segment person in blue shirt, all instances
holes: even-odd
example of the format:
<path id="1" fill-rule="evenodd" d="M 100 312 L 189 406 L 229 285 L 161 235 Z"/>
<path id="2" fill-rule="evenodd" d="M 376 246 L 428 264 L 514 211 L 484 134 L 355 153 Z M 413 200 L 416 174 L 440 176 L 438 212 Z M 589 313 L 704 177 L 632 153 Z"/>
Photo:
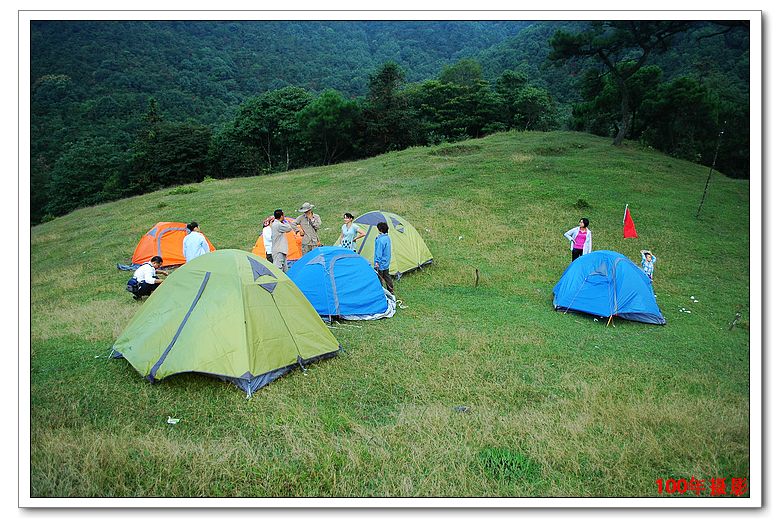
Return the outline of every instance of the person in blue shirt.
<path id="1" fill-rule="evenodd" d="M 394 295 L 393 279 L 389 271 L 391 256 L 391 242 L 388 233 L 389 228 L 387 222 L 378 222 L 377 227 L 380 234 L 375 238 L 374 257 L 374 267 L 385 289 L 389 292 Z"/>
<path id="2" fill-rule="evenodd" d="M 197 257 L 211 251 L 209 245 L 201 231 L 198 222 L 192 222 L 186 226 L 189 232 L 183 239 L 183 253 L 186 263 Z"/>
<path id="3" fill-rule="evenodd" d="M 650 250 L 641 250 L 642 260 L 642 269 L 649 278 L 651 282 L 653 281 L 654 267 L 656 260 L 656 256 L 652 254 Z"/>

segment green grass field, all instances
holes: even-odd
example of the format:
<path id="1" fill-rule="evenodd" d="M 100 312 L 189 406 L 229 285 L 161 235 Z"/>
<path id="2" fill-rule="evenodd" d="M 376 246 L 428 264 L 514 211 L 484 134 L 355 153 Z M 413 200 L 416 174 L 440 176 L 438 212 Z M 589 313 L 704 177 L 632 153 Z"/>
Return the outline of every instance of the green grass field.
<path id="1" fill-rule="evenodd" d="M 608 139 L 582 134 L 557 133 L 506 133 L 453 145 L 411 149 L 357 162 L 253 178 L 205 182 L 84 209 L 31 229 L 31 497 L 659 497 L 656 479 L 749 478 L 749 183 L 714 174 L 700 218 L 694 218 L 709 169 L 633 145 L 615 148 Z M 210 377 L 185 373 L 151 386 L 124 360 L 107 359 L 111 344 L 140 306 L 123 288 L 130 274 L 116 270 L 116 262 L 128 262 L 138 240 L 156 221 L 197 221 L 216 248 L 252 249 L 262 219 L 278 206 L 291 213 L 304 201 L 312 202 L 324 221 L 324 240 L 336 240 L 343 212 L 395 211 L 416 226 L 434 254 L 434 265 L 404 276 L 395 291 L 408 307 L 392 318 L 332 327 L 344 354 L 272 382 L 249 399 L 234 386 Z M 562 235 L 583 216 L 590 218 L 594 249 L 613 249 L 639 262 L 639 249 L 648 248 L 657 254 L 655 289 L 666 327 L 618 320 L 613 327 L 591 316 L 553 311 L 551 290 L 570 261 L 569 245 Z M 640 239 L 622 239 L 624 204 L 629 203 Z M 174 426 L 166 423 L 168 415 L 182 420 Z"/>

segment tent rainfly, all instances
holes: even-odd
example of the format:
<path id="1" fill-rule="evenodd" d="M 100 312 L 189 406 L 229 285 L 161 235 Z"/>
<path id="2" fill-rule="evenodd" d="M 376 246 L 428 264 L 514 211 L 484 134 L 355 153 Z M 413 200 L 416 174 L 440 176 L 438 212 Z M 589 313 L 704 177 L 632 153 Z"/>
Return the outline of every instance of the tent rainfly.
<path id="1" fill-rule="evenodd" d="M 245 251 L 227 249 L 205 254 L 175 270 L 155 291 L 133 317 L 113 346 L 113 357 L 123 357 L 144 377 L 154 383 L 177 373 L 192 372 L 207 374 L 232 382 L 251 396 L 253 392 L 299 366 L 303 368 L 314 361 L 334 356 L 341 350 L 340 345 L 306 298 L 288 277 L 265 260 Z"/>
<path id="2" fill-rule="evenodd" d="M 305 255 L 289 270 L 288 275 L 310 302 L 321 317 L 329 319 L 334 318 L 367 320 L 394 316 L 396 304 L 395 297 L 383 288 L 377 274 L 367 261 L 350 249 L 330 246 L 324 246 L 313 249 Z"/>
<path id="3" fill-rule="evenodd" d="M 177 222 L 159 222 L 141 237 L 132 257 L 133 267 L 137 267 L 150 261 L 153 256 L 159 256 L 163 258 L 163 267 L 178 266 L 186 263 L 183 253 L 183 240 L 187 233 L 186 223 Z M 206 239 L 212 252 L 215 249 L 211 242 Z"/>
<path id="4" fill-rule="evenodd" d="M 553 290 L 553 305 L 557 311 L 577 311 L 604 317 L 616 316 L 629 320 L 655 324 L 667 324 L 657 304 L 651 282 L 642 270 L 626 256 L 613 251 L 599 250 L 580 257 L 570 263 Z"/>
<path id="5" fill-rule="evenodd" d="M 388 235 L 391 241 L 391 252 L 390 273 L 399 279 L 403 273 L 416 269 L 433 262 L 433 257 L 425 242 L 416 229 L 412 225 L 397 214 L 383 211 L 371 211 L 360 216 L 353 221 L 367 233 L 365 237 L 356 242 L 356 252 L 373 264 L 374 242 L 379 233 L 376 225 L 380 222 L 386 222 L 388 226 Z"/>

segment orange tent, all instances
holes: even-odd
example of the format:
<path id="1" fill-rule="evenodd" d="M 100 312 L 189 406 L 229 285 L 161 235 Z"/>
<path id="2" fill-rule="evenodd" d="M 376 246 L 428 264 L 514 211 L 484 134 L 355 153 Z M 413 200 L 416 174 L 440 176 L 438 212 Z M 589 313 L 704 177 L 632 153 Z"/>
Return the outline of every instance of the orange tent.
<path id="1" fill-rule="evenodd" d="M 142 237 L 136 248 L 132 257 L 132 264 L 143 264 L 147 262 L 154 256 L 158 255 L 163 258 L 163 266 L 179 266 L 185 263 L 183 252 L 183 240 L 187 233 L 186 223 L 176 222 L 159 222 Z M 211 251 L 216 250 L 210 241 L 206 239 Z"/>
<path id="2" fill-rule="evenodd" d="M 302 255 L 302 236 L 297 234 L 294 232 L 288 232 L 286 235 L 288 243 L 288 251 L 287 258 L 288 262 L 300 259 Z M 266 252 L 263 237 L 261 233 L 252 249 L 252 253 L 264 258 L 266 257 Z M 288 223 L 291 223 L 294 219 L 289 217 L 285 217 Z"/>

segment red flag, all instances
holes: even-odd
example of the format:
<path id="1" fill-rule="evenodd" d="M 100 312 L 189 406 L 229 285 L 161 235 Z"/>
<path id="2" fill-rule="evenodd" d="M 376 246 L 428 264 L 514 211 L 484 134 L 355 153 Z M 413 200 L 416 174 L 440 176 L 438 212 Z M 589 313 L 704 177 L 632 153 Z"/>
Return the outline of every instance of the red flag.
<path id="1" fill-rule="evenodd" d="M 624 217 L 624 238 L 638 238 L 634 223 L 627 205 L 626 207 Z"/>

